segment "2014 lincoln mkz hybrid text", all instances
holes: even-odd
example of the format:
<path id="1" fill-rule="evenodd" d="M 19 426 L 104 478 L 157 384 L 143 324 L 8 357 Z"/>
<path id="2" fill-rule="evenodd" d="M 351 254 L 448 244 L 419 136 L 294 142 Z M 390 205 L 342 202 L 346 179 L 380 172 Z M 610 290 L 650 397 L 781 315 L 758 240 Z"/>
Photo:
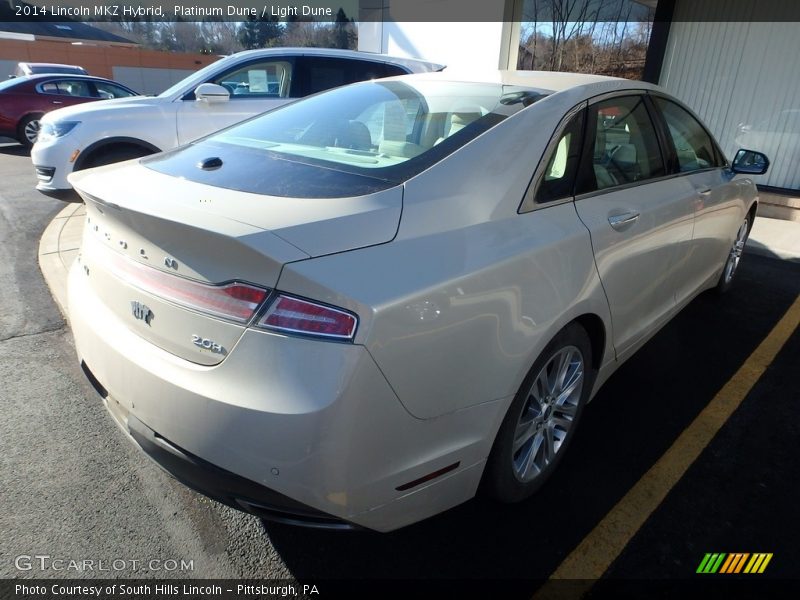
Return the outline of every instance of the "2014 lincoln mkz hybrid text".
<path id="1" fill-rule="evenodd" d="M 597 76 L 530 72 L 499 72 L 466 81 L 438 72 L 354 84 L 299 101 L 170 152 L 77 173 L 69 179 L 86 201 L 87 217 L 82 249 L 69 277 L 69 311 L 80 361 L 119 424 L 148 454 L 182 481 L 221 501 L 268 518 L 327 527 L 364 527 L 386 532 L 420 520 L 470 499 L 480 489 L 502 501 L 520 501 L 538 489 L 563 457 L 585 405 L 610 374 L 701 290 L 730 287 L 757 207 L 756 185 L 745 175 L 763 173 L 769 163 L 758 151 L 740 151 L 731 165 L 694 113 L 653 85 Z"/>

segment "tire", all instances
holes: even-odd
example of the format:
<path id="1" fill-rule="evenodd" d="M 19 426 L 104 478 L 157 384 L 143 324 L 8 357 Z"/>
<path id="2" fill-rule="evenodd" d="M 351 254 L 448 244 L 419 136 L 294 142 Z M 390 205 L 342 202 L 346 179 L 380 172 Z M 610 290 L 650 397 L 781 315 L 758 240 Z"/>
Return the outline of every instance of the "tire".
<path id="1" fill-rule="evenodd" d="M 733 244 L 727 256 L 726 261 L 716 287 L 717 293 L 722 294 L 728 291 L 733 284 L 735 275 L 738 270 L 739 262 L 751 229 L 754 215 L 749 212 L 745 219 L 742 223 L 737 231 Z"/>
<path id="2" fill-rule="evenodd" d="M 596 373 L 592 369 L 592 353 L 590 339 L 584 328 L 577 323 L 572 323 L 558 333 L 540 355 L 530 370 L 506 415 L 495 440 L 482 481 L 482 491 L 492 498 L 507 503 L 518 502 L 534 494 L 546 481 L 557 467 L 571 441 L 594 382 Z M 560 385 L 558 379 L 558 368 L 566 365 L 567 371 Z"/>
<path id="3" fill-rule="evenodd" d="M 131 145 L 125 145 L 123 146 L 111 146 L 95 150 L 89 158 L 81 165 L 81 169 L 85 169 L 107 165 L 145 156 L 152 154 L 152 152 L 144 148 Z"/>
<path id="4" fill-rule="evenodd" d="M 26 117 L 19 123 L 18 128 L 17 140 L 25 147 L 29 149 L 32 147 L 36 140 L 36 138 L 40 129 L 40 121 L 43 115 L 30 115 Z"/>

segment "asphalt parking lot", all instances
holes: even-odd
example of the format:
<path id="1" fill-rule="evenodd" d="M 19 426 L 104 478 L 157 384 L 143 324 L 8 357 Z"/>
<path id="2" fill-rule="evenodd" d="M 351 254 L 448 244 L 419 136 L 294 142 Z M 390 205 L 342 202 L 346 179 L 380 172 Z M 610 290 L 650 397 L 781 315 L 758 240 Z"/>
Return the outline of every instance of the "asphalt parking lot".
<path id="1" fill-rule="evenodd" d="M 0 577 L 88 577 L 108 574 L 16 568 L 15 556 L 39 554 L 82 559 L 193 560 L 193 570 L 125 570 L 112 575 L 131 577 L 297 578 L 303 580 L 384 578 L 396 579 L 514 580 L 513 597 L 529 597 L 586 538 L 589 546 L 607 541 L 588 537 L 605 516 L 624 498 L 743 366 L 800 295 L 800 263 L 745 254 L 734 290 L 722 298 L 703 293 L 613 376 L 585 412 L 580 431 L 558 471 L 539 494 L 520 505 L 502 506 L 478 498 L 442 515 L 390 534 L 335 533 L 264 523 L 203 498 L 171 480 L 124 439 L 77 365 L 67 326 L 53 302 L 36 263 L 40 233 L 65 203 L 38 194 L 29 158 L 18 145 L 0 146 L 0 352 L 0 492 L 3 508 L 0 512 Z M 791 329 L 784 344 L 719 431 L 644 522 L 612 557 L 604 580 L 698 580 L 695 571 L 706 553 L 773 553 L 762 579 L 799 579 L 800 571 L 797 518 L 800 379 L 796 377 L 800 352 L 800 330 Z"/>

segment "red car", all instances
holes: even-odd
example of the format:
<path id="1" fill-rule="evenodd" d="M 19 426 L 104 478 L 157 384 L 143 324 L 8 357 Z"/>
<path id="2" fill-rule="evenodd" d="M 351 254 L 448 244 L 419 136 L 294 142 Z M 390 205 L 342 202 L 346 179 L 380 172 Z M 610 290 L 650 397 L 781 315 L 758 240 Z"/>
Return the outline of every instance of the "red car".
<path id="1" fill-rule="evenodd" d="M 116 82 L 102 78 L 75 74 L 44 74 L 15 78 L 0 82 L 0 135 L 14 138 L 27 147 L 31 147 L 35 141 L 40 127 L 40 119 L 46 112 L 71 105 L 92 101 L 134 96 L 138 93 Z"/>

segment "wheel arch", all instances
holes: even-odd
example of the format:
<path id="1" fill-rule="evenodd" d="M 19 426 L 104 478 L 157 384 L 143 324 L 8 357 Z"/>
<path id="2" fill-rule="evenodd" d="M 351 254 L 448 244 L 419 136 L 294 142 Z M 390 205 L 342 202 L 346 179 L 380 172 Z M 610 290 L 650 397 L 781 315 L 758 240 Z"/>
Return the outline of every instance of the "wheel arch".
<path id="1" fill-rule="evenodd" d="M 604 320 L 603 316 L 592 310 L 597 305 L 583 305 L 582 309 L 564 317 L 558 324 L 550 329 L 549 335 L 543 335 L 536 347 L 532 349 L 526 362 L 522 364 L 516 382 L 515 395 L 528 375 L 531 368 L 544 350 L 562 331 L 574 323 L 580 325 L 586 332 L 589 338 L 592 355 L 592 361 L 591 366 L 594 373 L 598 376 L 607 354 L 614 356 L 613 349 L 609 343 L 610 320 Z M 610 313 L 606 317 L 610 319 Z"/>
<path id="2" fill-rule="evenodd" d="M 32 110 L 19 117 L 18 121 L 17 119 L 16 131 L 19 136 L 22 132 L 23 123 L 29 119 L 35 118 L 42 119 L 47 112 L 36 110 Z"/>
<path id="3" fill-rule="evenodd" d="M 126 146 L 139 148 L 145 150 L 150 153 L 156 153 L 161 152 L 160 148 L 146 141 L 136 138 L 125 136 L 115 136 L 96 141 L 83 150 L 78 157 L 74 166 L 73 171 L 77 171 L 87 167 L 91 159 L 99 150 L 106 149 L 113 147 L 122 147 Z"/>
<path id="4" fill-rule="evenodd" d="M 581 325 L 587 333 L 590 339 L 592 354 L 592 366 L 594 370 L 599 370 L 603 363 L 603 359 L 606 347 L 606 327 L 601 317 L 593 313 L 585 313 L 571 320 L 565 327 L 571 323 L 575 322 Z"/>
<path id="5" fill-rule="evenodd" d="M 758 203 L 758 199 L 755 199 L 751 204 L 748 210 L 747 214 L 749 218 L 750 222 L 750 227 L 751 229 L 755 218 L 757 214 Z"/>

